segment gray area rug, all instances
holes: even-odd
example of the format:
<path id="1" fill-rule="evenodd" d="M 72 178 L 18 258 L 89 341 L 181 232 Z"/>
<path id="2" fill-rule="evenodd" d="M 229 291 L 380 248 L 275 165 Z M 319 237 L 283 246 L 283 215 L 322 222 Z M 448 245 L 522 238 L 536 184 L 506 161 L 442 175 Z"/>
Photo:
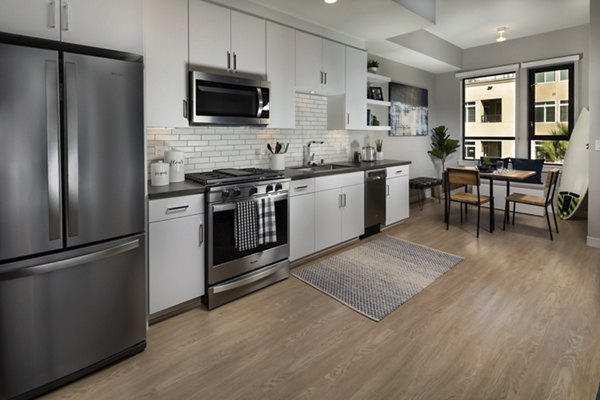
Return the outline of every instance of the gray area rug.
<path id="1" fill-rule="evenodd" d="M 293 275 L 362 314 L 376 321 L 380 321 L 386 316 L 463 260 L 461 257 L 388 236 L 383 236 L 352 249 L 292 272 Z"/>

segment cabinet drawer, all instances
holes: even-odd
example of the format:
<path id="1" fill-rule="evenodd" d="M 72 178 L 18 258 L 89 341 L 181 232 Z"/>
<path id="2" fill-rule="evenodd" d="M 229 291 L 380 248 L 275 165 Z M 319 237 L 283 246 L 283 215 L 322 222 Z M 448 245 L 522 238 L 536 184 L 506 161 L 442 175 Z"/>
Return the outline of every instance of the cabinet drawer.
<path id="1" fill-rule="evenodd" d="M 321 191 L 326 190 L 359 184 L 364 184 L 364 172 L 360 171 L 361 172 L 357 172 L 338 174 L 323 177 L 315 178 L 315 191 Z"/>
<path id="2" fill-rule="evenodd" d="M 306 179 L 291 181 L 289 192 L 290 197 L 305 194 L 313 193 L 315 189 L 315 178 Z"/>
<path id="3" fill-rule="evenodd" d="M 149 203 L 149 222 L 153 222 L 176 218 L 203 213 L 204 211 L 204 194 L 194 194 L 196 195 L 182 196 L 162 199 L 152 200 Z"/>
<path id="4" fill-rule="evenodd" d="M 409 165 L 404 165 L 400 166 L 389 167 L 386 169 L 387 177 L 387 178 L 391 178 L 401 176 L 405 176 L 409 175 Z"/>

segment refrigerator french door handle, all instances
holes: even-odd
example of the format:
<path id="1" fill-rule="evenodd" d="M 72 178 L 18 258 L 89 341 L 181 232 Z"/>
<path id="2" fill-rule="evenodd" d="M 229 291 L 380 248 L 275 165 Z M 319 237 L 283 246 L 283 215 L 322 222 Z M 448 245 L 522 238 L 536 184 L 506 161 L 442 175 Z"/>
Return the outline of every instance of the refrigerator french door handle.
<path id="1" fill-rule="evenodd" d="M 79 232 L 79 174 L 78 151 L 78 113 L 76 77 L 76 64 L 72 62 L 65 62 L 66 111 L 66 123 L 67 151 L 68 197 L 67 201 L 68 237 L 78 236 Z"/>
<path id="2" fill-rule="evenodd" d="M 87 254 L 66 259 L 47 263 L 20 269 L 0 274 L 0 281 L 21 278 L 29 276 L 45 274 L 97 261 L 124 253 L 136 249 L 140 246 L 140 239 L 136 239 L 105 249 Z"/>
<path id="3" fill-rule="evenodd" d="M 45 67 L 46 101 L 46 124 L 47 146 L 48 197 L 49 225 L 49 240 L 56 240 L 60 239 L 60 228 L 61 224 L 60 207 L 60 181 L 58 121 L 59 115 L 58 86 L 58 68 L 57 61 L 53 60 L 45 60 Z"/>

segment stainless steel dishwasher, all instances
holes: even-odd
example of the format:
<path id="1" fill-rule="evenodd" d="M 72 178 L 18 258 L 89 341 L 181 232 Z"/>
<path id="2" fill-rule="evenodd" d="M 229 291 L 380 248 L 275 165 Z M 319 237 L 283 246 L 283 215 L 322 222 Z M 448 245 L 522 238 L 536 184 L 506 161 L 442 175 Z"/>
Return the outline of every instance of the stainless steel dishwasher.
<path id="1" fill-rule="evenodd" d="M 386 216 L 386 169 L 365 171 L 365 225 L 365 236 L 378 232 L 380 230 L 380 226 L 385 224 Z"/>

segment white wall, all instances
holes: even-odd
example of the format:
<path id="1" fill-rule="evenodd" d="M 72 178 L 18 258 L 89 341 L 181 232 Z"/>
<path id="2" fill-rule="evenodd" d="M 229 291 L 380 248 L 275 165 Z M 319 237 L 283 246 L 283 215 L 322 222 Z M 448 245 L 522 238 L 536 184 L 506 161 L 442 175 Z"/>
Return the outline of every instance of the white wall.
<path id="1" fill-rule="evenodd" d="M 590 128 L 590 150 L 590 176 L 588 206 L 588 237 L 587 242 L 589 246 L 600 247 L 600 182 L 597 171 L 600 171 L 600 151 L 595 151 L 595 142 L 600 140 L 600 130 L 596 128 L 600 126 L 600 76 L 598 73 L 600 70 L 600 2 L 596 1 L 590 1 L 590 71 L 594 72 L 590 74 L 589 87 Z"/>
<path id="2" fill-rule="evenodd" d="M 387 132 L 358 131 L 349 131 L 350 141 L 356 141 L 361 147 L 368 142 L 373 146 L 376 139 L 383 139 L 383 150 L 385 159 L 407 160 L 412 162 L 410 169 L 410 177 L 429 176 L 436 176 L 436 168 L 427 152 L 430 147 L 430 136 L 394 137 L 388 136 Z M 391 77 L 392 81 L 426 89 L 429 91 L 429 130 L 437 124 L 437 120 L 431 117 L 436 115 L 434 96 L 437 91 L 435 84 L 435 75 L 431 73 L 385 59 L 369 55 L 369 59 L 377 59 L 380 63 L 378 74 Z M 386 121 L 381 121 L 383 125 Z"/>

